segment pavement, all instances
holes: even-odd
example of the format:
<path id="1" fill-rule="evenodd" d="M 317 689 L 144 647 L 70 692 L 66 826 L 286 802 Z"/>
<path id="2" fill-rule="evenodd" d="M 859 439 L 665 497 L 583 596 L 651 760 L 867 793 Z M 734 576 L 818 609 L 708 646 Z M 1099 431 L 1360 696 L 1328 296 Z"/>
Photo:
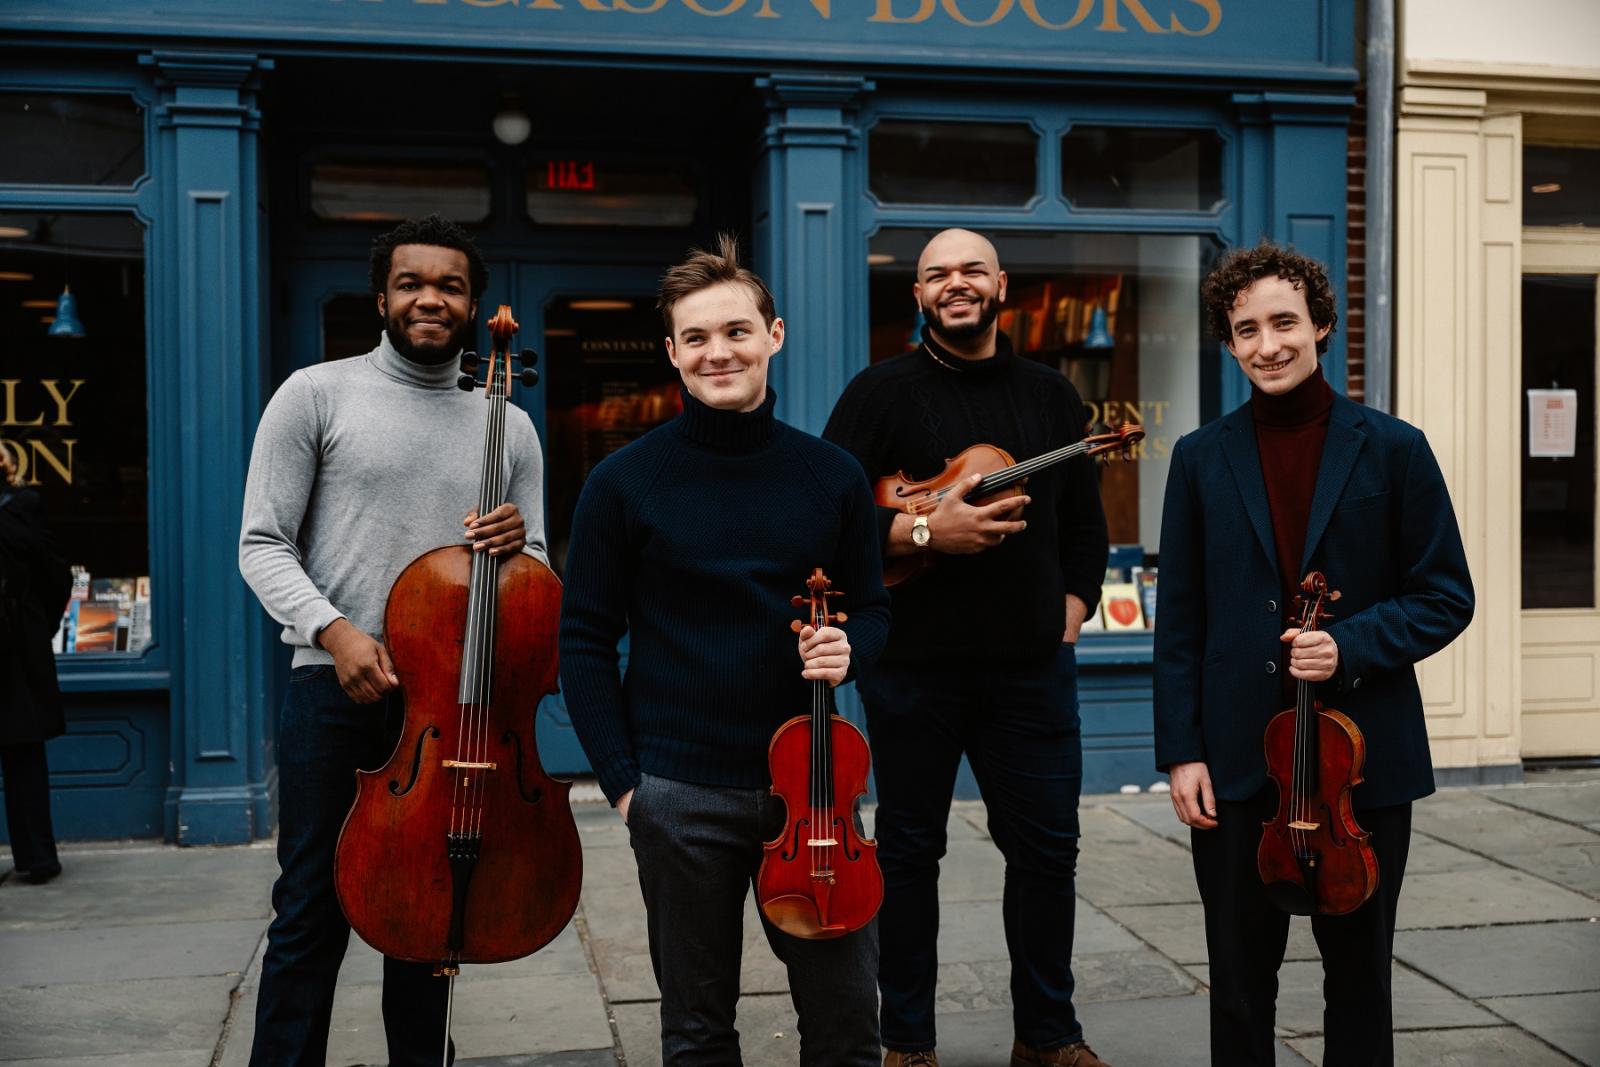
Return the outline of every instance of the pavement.
<path id="1" fill-rule="evenodd" d="M 0 1063 L 44 1067 L 246 1067 L 276 861 L 271 843 L 211 849 L 126 842 L 67 847 L 62 877 L 44 886 L 0 881 Z M 1537 774 L 1519 786 L 1445 790 L 1419 804 L 1399 916 L 1394 979 L 1397 1064 L 1600 1065 L 1600 772 Z M 1208 967 L 1187 839 L 1163 795 L 1084 797 L 1075 965 L 1078 1009 L 1095 1050 L 1118 1067 L 1205 1063 Z M 643 910 L 625 830 L 609 807 L 593 803 L 575 806 L 587 864 L 581 906 L 573 923 L 546 950 L 516 963 L 466 968 L 457 983 L 454 1028 L 461 1067 L 655 1067 L 659 1062 L 657 994 L 647 952 Z M 955 805 L 941 883 L 940 1054 L 945 1067 L 1003 1066 L 1011 1038 L 1007 961 L 1001 922 L 1003 871 L 978 802 Z M 747 917 L 739 1020 L 746 1065 L 798 1065 L 799 1043 L 783 974 L 757 927 L 753 905 Z M 383 1064 L 379 956 L 353 938 L 334 1005 L 329 1065 Z M 1280 980 L 1279 1064 L 1318 1063 L 1322 1050 L 1320 965 L 1307 920 L 1295 919 Z"/>

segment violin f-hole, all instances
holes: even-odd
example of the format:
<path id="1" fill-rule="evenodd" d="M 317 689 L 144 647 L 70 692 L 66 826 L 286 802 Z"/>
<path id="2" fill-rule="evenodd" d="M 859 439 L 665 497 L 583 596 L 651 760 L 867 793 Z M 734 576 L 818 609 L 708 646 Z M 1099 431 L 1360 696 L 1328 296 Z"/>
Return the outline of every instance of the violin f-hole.
<path id="1" fill-rule="evenodd" d="M 419 776 L 422 763 L 422 751 L 424 743 L 431 738 L 437 739 L 440 735 L 440 731 L 436 726 L 430 725 L 425 729 L 420 731 L 418 735 L 409 779 L 404 788 L 400 788 L 398 779 L 391 779 L 388 789 L 392 796 L 401 797 L 409 793 L 416 783 Z"/>
<path id="2" fill-rule="evenodd" d="M 795 825 L 790 849 L 784 853 L 780 854 L 782 861 L 791 861 L 798 855 L 804 833 L 809 825 L 809 819 L 797 819 Z"/>

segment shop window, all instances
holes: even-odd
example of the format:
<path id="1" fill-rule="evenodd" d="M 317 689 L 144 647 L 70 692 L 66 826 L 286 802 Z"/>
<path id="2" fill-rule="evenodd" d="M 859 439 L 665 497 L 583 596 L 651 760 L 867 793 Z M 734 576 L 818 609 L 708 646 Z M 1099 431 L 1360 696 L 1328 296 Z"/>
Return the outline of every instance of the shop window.
<path id="1" fill-rule="evenodd" d="M 1529 145 L 1524 148 L 1523 167 L 1524 185 L 1523 224 L 1529 226 L 1563 226 L 1600 227 L 1600 148 L 1564 147 Z"/>
<path id="2" fill-rule="evenodd" d="M 322 360 L 327 362 L 366 354 L 378 346 L 385 325 L 377 311 L 375 297 L 368 292 L 338 294 L 326 300 L 321 309 L 322 327 Z"/>
<path id="3" fill-rule="evenodd" d="M 551 562 L 557 573 L 563 573 L 576 501 L 589 472 L 604 458 L 680 412 L 680 380 L 665 351 L 663 325 L 653 299 L 594 294 L 556 300 L 545 313 L 544 364 L 547 407 L 549 508 L 547 525 Z"/>
<path id="4" fill-rule="evenodd" d="M 311 167 L 310 182 L 311 210 L 316 217 L 330 221 L 389 222 L 435 214 L 457 222 L 474 223 L 487 219 L 492 206 L 487 167 L 412 160 L 354 160 L 320 162 Z"/>
<path id="5" fill-rule="evenodd" d="M 1222 200 L 1221 140 L 1213 130 L 1099 126 L 1080 126 L 1072 128 L 1062 139 L 1062 195 L 1077 208 L 1179 211 L 1210 211 Z"/>
<path id="6" fill-rule="evenodd" d="M 0 326 L 8 340 L 0 356 L 0 438 L 18 460 L 23 482 L 41 497 L 59 554 L 74 568 L 78 579 L 59 641 L 58 652 L 139 652 L 151 642 L 150 615 L 144 232 L 128 215 L 0 213 Z"/>
<path id="7" fill-rule="evenodd" d="M 1029 125 L 1020 123 L 890 120 L 878 121 L 869 134 L 869 188 L 882 203 L 1005 206 L 1025 206 L 1036 194 L 1037 136 Z"/>
<path id="8" fill-rule="evenodd" d="M 1522 357 L 1527 419 L 1522 461 L 1522 608 L 1595 608 L 1596 413 L 1596 275 L 1572 275 L 1525 275 L 1522 280 Z"/>
<path id="9" fill-rule="evenodd" d="M 96 94 L 0 92 L 0 155 L 0 183 L 90 186 L 130 186 L 145 173 L 144 115 L 132 97 L 121 94 Z"/>
<path id="10" fill-rule="evenodd" d="M 532 222 L 543 225 L 688 227 L 694 221 L 698 201 L 696 175 L 684 164 L 669 160 L 643 160 L 570 153 L 541 157 L 526 170 L 526 210 Z"/>
<path id="11" fill-rule="evenodd" d="M 1133 463 L 1109 463 L 1102 472 L 1102 493 L 1114 550 L 1111 578 L 1155 583 L 1163 495 L 1172 448 L 1179 437 L 1201 425 L 1203 375 L 1216 373 L 1215 350 L 1202 340 L 1199 279 L 1217 252 L 1211 241 L 1194 235 L 1073 234 L 991 234 L 1008 277 L 1008 296 L 997 312 L 998 323 L 1020 356 L 1054 368 L 1074 382 L 1092 422 L 1114 427 L 1127 420 L 1144 425 L 1147 436 L 1135 449 Z M 874 236 L 869 254 L 871 355 L 874 362 L 916 350 L 923 318 L 912 291 L 918 254 L 933 231 L 889 229 Z M 1138 624 L 1147 625 L 1154 605 L 1153 589 L 1148 608 L 1140 606 Z"/>

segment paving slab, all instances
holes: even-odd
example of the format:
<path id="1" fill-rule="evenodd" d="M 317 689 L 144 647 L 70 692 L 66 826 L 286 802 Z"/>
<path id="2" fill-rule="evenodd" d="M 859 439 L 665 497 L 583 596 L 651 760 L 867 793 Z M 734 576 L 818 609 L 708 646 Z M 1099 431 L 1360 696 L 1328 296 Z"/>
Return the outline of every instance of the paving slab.
<path id="1" fill-rule="evenodd" d="M 243 973 L 265 931 L 261 920 L 38 930 L 0 931 L 0 986 L 88 983 Z"/>
<path id="2" fill-rule="evenodd" d="M 1513 1064 L 1517 1067 L 1571 1067 L 1571 1059 L 1523 1031 L 1510 1027 L 1468 1028 L 1400 1033 L 1394 1034 L 1395 1064 L 1435 1067 L 1503 1067 Z M 1312 1063 L 1321 1063 L 1324 1042 L 1320 1036 L 1290 1040 L 1289 1045 Z"/>
<path id="3" fill-rule="evenodd" d="M 1425 976 L 1398 965 L 1392 972 L 1392 1001 L 1395 1030 L 1417 1030 L 1496 1025 L 1498 1021 L 1494 1015 Z M 1294 1035 L 1323 1033 L 1324 979 L 1321 961 L 1287 961 L 1280 970 L 1276 1020 L 1279 1031 Z M 1187 968 L 1202 981 L 1209 984 L 1209 966 L 1203 965 Z"/>
<path id="4" fill-rule="evenodd" d="M 613 1049 L 598 1050 L 566 1051 L 485 1057 L 459 1058 L 455 1061 L 455 1067 L 616 1067 L 617 1060 Z"/>
<path id="5" fill-rule="evenodd" d="M 940 864 L 938 896 L 942 904 L 949 905 L 964 902 L 985 900 L 996 901 L 1002 899 L 1005 882 L 1005 865 L 1003 857 L 993 842 L 986 839 L 966 837 L 949 840 L 947 852 Z"/>
<path id="6" fill-rule="evenodd" d="M 1078 1015 L 1088 1041 L 1101 1057 L 1119 1067 L 1154 1067 L 1158 1065 L 1192 1065 L 1206 1063 L 1209 1038 L 1209 997 L 1200 995 L 1116 1001 L 1085 1005 Z M 1281 1067 L 1306 1067 L 1307 1061 L 1281 1041 L 1276 1043 L 1276 1063 Z M 972 1060 L 972 1067 L 995 1067 L 995 1060 Z"/>
<path id="7" fill-rule="evenodd" d="M 214 1046 L 228 1013 L 231 993 L 240 980 L 236 977 L 214 976 L 0 988 L 0 1034 L 5 1034 L 4 1054 L 22 1060 L 55 1057 L 82 1057 L 179 1051 Z"/>
<path id="8" fill-rule="evenodd" d="M 1600 838 L 1595 843 L 1583 845 L 1556 845 L 1534 852 L 1508 854 L 1502 858 L 1504 863 L 1595 899 L 1600 899 Z"/>
<path id="9" fill-rule="evenodd" d="M 589 928 L 590 946 L 609 997 L 614 1003 L 660 999 L 649 952 L 643 901 L 635 888 L 630 895 L 611 891 L 597 892 L 585 898 L 584 912 Z M 758 916 L 753 893 L 746 898 L 740 980 L 741 993 L 787 993 L 787 968 L 774 956 Z"/>
<path id="10" fill-rule="evenodd" d="M 961 904 L 958 908 L 943 908 L 938 940 L 938 959 L 948 962 L 969 962 L 1008 959 L 1001 903 L 997 901 L 978 901 Z M 1142 947 L 1138 940 L 1084 900 L 1080 899 L 1076 903 L 1075 922 L 1074 955 L 1107 952 L 1132 952 Z"/>
<path id="11" fill-rule="evenodd" d="M 204 1048 L 167 1050 L 141 1053 L 114 1052 L 96 1056 L 84 1056 L 33 1058 L 22 1060 L 8 1058 L 8 1050 L 0 1050 L 0 1064 L 21 1067 L 211 1067 L 215 1048 L 209 1046 Z"/>
<path id="12" fill-rule="evenodd" d="M 477 1057 L 612 1048 L 611 1029 L 593 976 L 557 975 L 535 979 L 483 979 L 457 985 L 452 1026 L 459 1057 Z M 328 1052 L 328 1064 L 384 1064 L 387 1060 L 382 1021 L 379 985 L 341 985 L 336 993 Z"/>
<path id="13" fill-rule="evenodd" d="M 1557 784 L 1531 784 L 1507 787 L 1483 794 L 1492 800 L 1551 817 L 1585 825 L 1600 823 L 1600 780 L 1584 782 L 1569 781 Z"/>
<path id="14" fill-rule="evenodd" d="M 1406 878 L 1410 879 L 1414 874 L 1435 873 L 1459 870 L 1479 869 L 1494 866 L 1497 861 L 1476 854 L 1439 839 L 1415 832 L 1411 836 L 1405 870 Z"/>
<path id="15" fill-rule="evenodd" d="M 736 1023 L 745 1067 L 799 1067 L 800 1041 L 796 1030 L 797 1020 L 789 995 L 784 994 L 742 995 L 738 1003 Z M 618 1004 L 613 1010 L 628 1067 L 661 1067 L 659 1003 Z"/>
<path id="16" fill-rule="evenodd" d="M 1590 918 L 1600 915 L 1600 902 L 1531 874 L 1498 865 L 1484 868 L 1406 875 L 1397 910 L 1397 929 L 1480 926 Z"/>
<path id="17" fill-rule="evenodd" d="M 1600 992 L 1586 992 L 1519 997 L 1493 998 L 1483 1001 L 1486 1007 L 1587 1065 L 1600 1065 Z"/>
<path id="18" fill-rule="evenodd" d="M 1600 922 L 1559 922 L 1483 928 L 1402 931 L 1396 935 L 1395 956 L 1406 964 L 1431 976 L 1467 996 L 1484 997 L 1600 990 Z"/>
<path id="19" fill-rule="evenodd" d="M 1189 851 L 1110 810 L 1089 807 L 1082 814 L 1083 833 L 1076 879 L 1076 892 L 1102 906 L 1196 902 L 1199 898 Z"/>
<path id="20" fill-rule="evenodd" d="M 171 923 L 177 915 L 192 922 L 263 919 L 271 915 L 270 891 L 278 870 L 274 851 L 258 846 L 184 849 L 152 846 L 135 849 L 65 850 L 62 876 L 42 886 L 9 879 L 0 884 L 0 929 L 55 929 L 102 924 L 119 925 Z"/>
<path id="21" fill-rule="evenodd" d="M 495 964 L 464 964 L 456 987 L 482 979 L 534 978 L 548 975 L 567 974 L 587 975 L 591 973 L 575 923 L 570 924 L 549 944 L 534 954 L 518 960 Z M 383 975 L 383 956 L 352 934 L 339 974 L 340 984 L 366 984 L 381 983 Z"/>
<path id="22" fill-rule="evenodd" d="M 1533 851 L 1554 845 L 1594 843 L 1596 836 L 1593 831 L 1498 802 L 1477 791 L 1445 790 L 1413 805 L 1413 829 L 1466 849 L 1490 856 Z"/>
<path id="23" fill-rule="evenodd" d="M 1189 851 L 1192 831 L 1179 821 L 1169 799 L 1153 797 L 1146 799 L 1109 801 L 1104 806 L 1120 816 Z"/>
<path id="24" fill-rule="evenodd" d="M 1202 964 L 1208 961 L 1202 904 L 1175 904 L 1168 905 L 1107 907 L 1105 911 L 1110 917 L 1161 953 L 1180 964 Z M 1291 918 L 1286 954 L 1288 960 L 1320 959 L 1320 953 L 1312 934 L 1309 919 Z"/>

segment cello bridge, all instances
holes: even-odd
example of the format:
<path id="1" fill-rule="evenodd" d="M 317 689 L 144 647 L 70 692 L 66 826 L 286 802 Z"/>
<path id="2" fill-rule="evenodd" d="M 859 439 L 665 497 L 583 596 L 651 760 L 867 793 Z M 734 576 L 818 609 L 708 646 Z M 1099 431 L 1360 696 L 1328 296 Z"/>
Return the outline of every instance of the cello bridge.
<path id="1" fill-rule="evenodd" d="M 493 762 L 474 762 L 451 760 L 447 759 L 442 761 L 442 766 L 446 768 L 464 769 L 497 770 L 497 764 Z"/>
<path id="2" fill-rule="evenodd" d="M 1289 829 L 1303 831 L 1315 831 L 1319 829 L 1321 824 L 1316 822 L 1309 822 L 1301 820 L 1295 820 L 1287 824 Z"/>

